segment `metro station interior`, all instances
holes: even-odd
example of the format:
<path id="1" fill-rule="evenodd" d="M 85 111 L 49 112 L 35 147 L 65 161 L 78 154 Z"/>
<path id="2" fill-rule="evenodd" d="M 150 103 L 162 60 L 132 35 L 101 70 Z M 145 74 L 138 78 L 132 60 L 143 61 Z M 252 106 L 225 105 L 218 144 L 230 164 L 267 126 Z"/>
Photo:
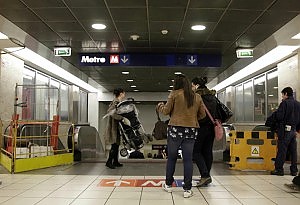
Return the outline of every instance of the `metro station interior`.
<path id="1" fill-rule="evenodd" d="M 92 204 L 135 204 L 142 205 L 163 203 L 168 204 L 280 204 L 299 205 L 300 193 L 285 186 L 292 183 L 293 177 L 289 173 L 290 159 L 286 159 L 284 176 L 270 175 L 276 155 L 276 140 L 264 126 L 266 120 L 278 107 L 281 101 L 281 90 L 288 86 L 293 88 L 295 100 L 300 100 L 300 25 L 300 0 L 294 0 L 85 0 L 0 0 L 0 130 L 1 134 L 0 177 L 0 204 Z M 110 169 L 105 165 L 111 146 L 104 138 L 107 121 L 106 115 L 108 107 L 113 98 L 113 90 L 122 87 L 138 111 L 137 115 L 144 133 L 151 135 L 157 119 L 155 108 L 158 103 L 167 101 L 169 93 L 173 88 L 173 79 L 179 72 L 191 79 L 197 76 L 208 78 L 207 88 L 216 90 L 216 97 L 233 112 L 233 116 L 223 126 L 225 132 L 221 141 L 215 141 L 213 151 L 214 161 L 211 172 L 212 183 L 203 187 L 193 187 L 194 197 L 184 199 L 182 195 L 183 164 L 180 149 L 176 166 L 174 191 L 170 193 L 163 192 L 161 186 L 165 179 L 167 161 L 164 151 L 167 139 L 146 141 L 137 150 L 121 144 L 119 158 L 124 166 Z M 249 145 L 238 138 L 242 134 L 245 138 L 258 138 L 262 144 Z M 193 180 L 199 180 L 200 172 L 194 163 Z M 300 161 L 299 138 L 297 138 L 298 166 Z M 161 120 L 166 121 L 170 117 L 161 115 Z M 270 142 L 271 146 L 263 146 Z"/>

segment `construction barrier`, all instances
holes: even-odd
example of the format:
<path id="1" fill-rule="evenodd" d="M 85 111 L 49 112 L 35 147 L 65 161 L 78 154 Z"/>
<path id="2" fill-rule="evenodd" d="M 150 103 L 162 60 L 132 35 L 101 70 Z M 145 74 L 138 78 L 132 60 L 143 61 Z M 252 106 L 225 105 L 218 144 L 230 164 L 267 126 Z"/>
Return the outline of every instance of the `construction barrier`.
<path id="1" fill-rule="evenodd" d="M 60 91 L 58 87 L 53 85 L 49 87 L 47 84 L 39 85 L 22 85 L 16 84 L 15 91 L 15 96 L 13 105 L 14 109 L 11 120 L 3 120 L 0 124 L 0 140 L 1 144 L 0 149 L 0 162 L 10 173 L 15 173 L 54 166 L 73 163 L 74 137 L 74 133 L 67 131 L 73 126 L 71 122 L 64 121 L 60 121 Z M 71 146 L 68 149 L 68 141 L 69 137 Z"/>
<path id="2" fill-rule="evenodd" d="M 230 152 L 230 160 L 229 164 L 231 169 L 242 170 L 274 170 L 274 159 L 276 158 L 277 146 L 277 137 L 274 132 L 266 131 L 231 131 Z"/>
<path id="3" fill-rule="evenodd" d="M 55 166 L 73 163 L 73 150 L 75 149 L 69 149 L 67 144 L 70 137 L 71 137 L 72 148 L 74 147 L 74 133 L 68 133 L 68 130 L 72 124 L 65 122 L 59 122 L 59 117 L 54 115 L 54 120 L 50 121 L 26 121 L 18 120 L 18 116 L 15 116 L 10 122 L 4 130 L 2 120 L 0 126 L 1 133 L 0 138 L 1 143 L 0 152 L 0 162 L 9 172 L 14 173 Z M 54 132 L 52 127 L 56 127 Z"/>

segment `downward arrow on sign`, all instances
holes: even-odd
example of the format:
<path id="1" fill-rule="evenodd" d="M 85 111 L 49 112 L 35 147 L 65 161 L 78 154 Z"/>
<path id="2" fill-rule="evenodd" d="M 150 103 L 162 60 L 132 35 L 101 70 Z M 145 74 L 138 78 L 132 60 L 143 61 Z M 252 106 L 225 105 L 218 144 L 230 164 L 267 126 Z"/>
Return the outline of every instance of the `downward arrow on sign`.
<path id="1" fill-rule="evenodd" d="M 121 61 L 125 64 L 128 60 L 128 58 L 126 58 L 125 54 L 122 59 L 121 57 Z"/>
<path id="2" fill-rule="evenodd" d="M 191 64 L 193 64 L 196 60 L 196 58 L 195 60 L 193 56 L 192 55 L 190 59 L 188 59 Z"/>

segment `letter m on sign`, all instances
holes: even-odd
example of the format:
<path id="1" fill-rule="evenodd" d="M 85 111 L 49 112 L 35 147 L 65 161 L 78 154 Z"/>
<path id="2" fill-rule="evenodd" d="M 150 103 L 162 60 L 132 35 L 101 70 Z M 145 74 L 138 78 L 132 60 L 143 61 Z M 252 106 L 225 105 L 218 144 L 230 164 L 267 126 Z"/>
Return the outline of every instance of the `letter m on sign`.
<path id="1" fill-rule="evenodd" d="M 119 55 L 110 55 L 110 64 L 118 64 L 119 62 Z"/>

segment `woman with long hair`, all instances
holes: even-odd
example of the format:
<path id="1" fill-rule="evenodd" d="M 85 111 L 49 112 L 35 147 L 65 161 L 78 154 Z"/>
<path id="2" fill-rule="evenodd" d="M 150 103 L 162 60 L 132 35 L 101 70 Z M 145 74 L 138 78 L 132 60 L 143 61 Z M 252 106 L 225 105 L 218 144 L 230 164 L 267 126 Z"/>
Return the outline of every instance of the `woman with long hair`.
<path id="1" fill-rule="evenodd" d="M 118 162 L 118 156 L 120 141 L 120 134 L 118 128 L 118 122 L 125 119 L 122 116 L 115 113 L 114 113 L 108 116 L 108 120 L 105 132 L 105 139 L 107 143 L 111 144 L 111 148 L 109 154 L 108 161 L 107 159 L 106 166 L 109 168 L 114 169 L 117 167 L 121 167 L 124 165 Z M 116 109 L 117 104 L 123 100 L 124 100 L 125 96 L 125 92 L 122 88 L 118 88 L 113 91 L 115 97 L 111 103 L 110 104 L 107 112 L 109 113 L 115 109 Z"/>
<path id="2" fill-rule="evenodd" d="M 205 117 L 205 112 L 201 96 L 193 92 L 190 82 L 184 75 L 180 74 L 175 76 L 173 89 L 170 93 L 166 104 L 162 102 L 158 103 L 157 108 L 159 111 L 165 115 L 169 115 L 170 119 L 167 132 L 167 140 L 168 156 L 166 168 L 166 180 L 162 187 L 166 192 L 172 192 L 172 184 L 174 181 L 174 176 L 179 147 L 182 151 L 184 170 L 184 183 L 183 187 L 184 191 L 184 198 L 190 198 L 193 194 L 191 189 L 192 185 L 192 177 L 193 171 L 192 156 L 195 139 L 197 138 L 199 125 L 197 121 Z"/>

